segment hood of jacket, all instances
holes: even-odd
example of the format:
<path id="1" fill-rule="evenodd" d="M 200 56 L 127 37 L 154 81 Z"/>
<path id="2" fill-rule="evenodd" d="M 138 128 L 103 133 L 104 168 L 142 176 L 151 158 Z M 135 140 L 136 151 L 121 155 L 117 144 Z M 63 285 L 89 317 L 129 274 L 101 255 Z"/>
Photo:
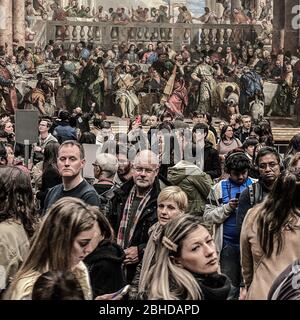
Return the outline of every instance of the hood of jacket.
<path id="1" fill-rule="evenodd" d="M 168 179 L 172 184 L 177 185 L 188 176 L 195 175 L 199 176 L 204 174 L 199 167 L 192 163 L 184 160 L 181 160 L 174 166 L 168 169 Z"/>

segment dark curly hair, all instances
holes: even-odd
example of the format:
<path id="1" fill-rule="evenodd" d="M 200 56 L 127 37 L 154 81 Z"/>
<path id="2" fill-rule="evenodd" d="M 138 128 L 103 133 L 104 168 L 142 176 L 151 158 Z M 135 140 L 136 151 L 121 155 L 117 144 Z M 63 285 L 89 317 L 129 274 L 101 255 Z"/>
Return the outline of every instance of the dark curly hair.
<path id="1" fill-rule="evenodd" d="M 226 173 L 230 173 L 233 170 L 237 172 L 242 172 L 250 169 L 250 162 L 243 149 L 239 148 L 236 148 L 227 154 L 225 161 L 224 166 Z"/>

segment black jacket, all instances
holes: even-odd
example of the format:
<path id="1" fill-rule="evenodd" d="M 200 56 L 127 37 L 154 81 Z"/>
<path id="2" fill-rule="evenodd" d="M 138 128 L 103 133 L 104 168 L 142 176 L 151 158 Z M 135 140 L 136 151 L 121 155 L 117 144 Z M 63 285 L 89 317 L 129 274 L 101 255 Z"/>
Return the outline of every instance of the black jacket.
<path id="1" fill-rule="evenodd" d="M 209 175 L 212 179 L 213 180 L 220 177 L 222 173 L 221 165 L 219 157 L 219 152 L 215 149 L 214 149 L 212 145 L 209 141 L 205 140 L 204 153 L 204 169 L 203 171 Z M 196 154 L 196 146 L 197 145 L 193 144 L 193 155 L 195 158 Z"/>
<path id="2" fill-rule="evenodd" d="M 222 173 L 221 165 L 219 157 L 219 152 L 215 149 L 213 148 L 212 144 L 208 141 L 205 142 L 204 151 L 204 172 L 211 176 L 212 180 L 220 177 Z"/>
<path id="3" fill-rule="evenodd" d="M 229 278 L 225 275 L 216 273 L 209 275 L 205 276 L 198 274 L 194 274 L 195 277 L 201 289 L 203 296 L 203 300 L 227 300 L 231 287 L 231 282 Z"/>
<path id="4" fill-rule="evenodd" d="M 231 287 L 231 282 L 229 278 L 225 275 L 216 273 L 208 275 L 204 275 L 192 273 L 199 286 L 201 290 L 201 294 L 202 298 L 201 300 L 227 300 Z M 169 290 L 173 292 L 178 291 L 177 285 L 174 279 L 171 279 L 170 286 Z M 138 300 L 148 300 L 147 292 L 143 292 L 138 294 Z M 186 300 L 186 292 L 182 292 L 178 297 L 179 300 Z"/>
<path id="5" fill-rule="evenodd" d="M 139 260 L 142 259 L 145 247 L 149 238 L 148 233 L 149 228 L 155 223 L 157 222 L 157 198 L 160 191 L 160 186 L 158 178 L 156 178 L 151 192 L 150 194 L 150 198 L 141 215 L 134 232 L 129 246 L 137 246 L 138 250 Z M 119 188 L 114 191 L 115 195 L 112 200 L 112 209 L 108 216 L 108 218 L 113 228 L 116 236 L 117 235 L 125 205 L 130 192 L 135 183 L 131 179 Z M 131 265 L 127 265 L 126 269 L 127 273 L 127 282 L 131 282 L 135 274 L 137 264 L 133 264 Z"/>
<path id="6" fill-rule="evenodd" d="M 62 183 L 62 179 L 58 171 L 59 170 L 52 166 L 48 166 L 44 171 L 42 175 L 42 184 L 41 189 L 37 192 L 36 197 L 41 201 L 40 203 L 40 207 L 42 211 L 44 207 L 44 201 L 48 191 L 55 186 Z"/>
<path id="7" fill-rule="evenodd" d="M 251 129 L 248 131 L 244 131 L 242 126 L 240 127 L 234 132 L 234 136 L 240 140 L 242 144 L 243 142 L 244 144 L 244 142 L 249 136 Z"/>
<path id="8" fill-rule="evenodd" d="M 89 122 L 90 118 L 91 118 L 89 114 L 83 114 L 85 115 L 79 114 L 78 114 L 71 117 L 70 122 L 75 124 L 76 122 L 76 126 L 79 130 L 80 128 L 81 133 L 86 132 L 90 132 L 90 127 Z"/>
<path id="9" fill-rule="evenodd" d="M 122 265 L 125 255 L 123 249 L 115 243 L 111 243 L 110 241 L 104 240 L 99 245 L 93 252 L 86 257 L 84 261 L 88 268 L 89 273 L 94 297 L 101 295 L 115 292 L 122 288 L 125 284 L 124 276 L 122 269 Z"/>

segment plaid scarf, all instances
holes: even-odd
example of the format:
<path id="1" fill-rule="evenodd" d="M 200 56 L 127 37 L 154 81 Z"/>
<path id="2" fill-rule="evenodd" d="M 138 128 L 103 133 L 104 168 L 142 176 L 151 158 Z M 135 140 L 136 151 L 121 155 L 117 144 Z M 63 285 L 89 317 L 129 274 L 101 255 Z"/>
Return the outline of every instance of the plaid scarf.
<path id="1" fill-rule="evenodd" d="M 129 221 L 130 214 L 130 209 L 132 205 L 134 199 L 136 195 L 136 186 L 134 186 L 131 190 L 126 202 L 122 216 L 122 220 L 121 220 L 118 232 L 117 239 L 117 244 L 121 246 L 124 250 L 130 242 L 140 217 L 146 205 L 150 198 L 150 193 L 152 189 L 151 188 L 145 196 L 144 196 L 139 205 L 134 217 L 133 224 L 129 232 L 128 240 L 126 244 L 125 241 L 125 237 L 126 231 Z"/>

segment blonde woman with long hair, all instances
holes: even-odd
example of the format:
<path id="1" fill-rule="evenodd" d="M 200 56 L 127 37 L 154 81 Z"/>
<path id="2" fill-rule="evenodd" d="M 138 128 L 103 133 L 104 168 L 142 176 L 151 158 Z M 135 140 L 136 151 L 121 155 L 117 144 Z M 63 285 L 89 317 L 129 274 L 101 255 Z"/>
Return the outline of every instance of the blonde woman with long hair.
<path id="1" fill-rule="evenodd" d="M 91 299 L 92 297 L 88 272 L 86 267 L 82 261 L 97 246 L 100 234 L 100 229 L 97 219 L 98 209 L 87 204 L 79 199 L 66 197 L 56 202 L 49 210 L 36 234 L 34 235 L 31 247 L 27 256 L 19 271 L 16 275 L 5 297 L 6 299 L 17 300 L 26 300 L 31 299 L 32 290 L 35 282 L 42 273 L 49 271 L 72 271 L 79 282 L 83 291 L 85 299 Z"/>
<path id="2" fill-rule="evenodd" d="M 201 223 L 198 217 L 187 215 L 182 215 L 167 223 L 163 229 L 160 237 L 155 256 L 156 262 L 150 269 L 145 279 L 146 289 L 141 298 L 165 300 L 226 300 L 230 290 L 230 280 L 224 275 L 218 274 L 219 263 L 214 242 L 211 236 L 207 230 Z"/>

